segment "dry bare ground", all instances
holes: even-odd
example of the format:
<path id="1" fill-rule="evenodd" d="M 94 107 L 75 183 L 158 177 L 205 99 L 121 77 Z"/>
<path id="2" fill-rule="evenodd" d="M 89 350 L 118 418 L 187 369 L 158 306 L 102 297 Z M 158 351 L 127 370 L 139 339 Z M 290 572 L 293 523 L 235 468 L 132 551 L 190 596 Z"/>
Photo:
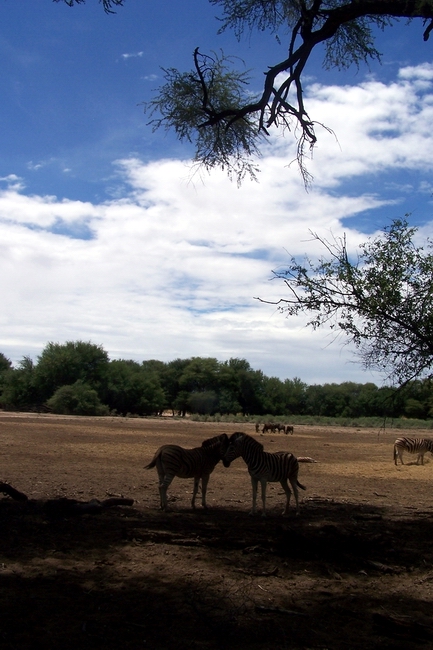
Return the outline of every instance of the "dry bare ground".
<path id="1" fill-rule="evenodd" d="M 0 497 L 0 646 L 2 650 L 43 648 L 47 650 L 212 649 L 398 649 L 433 647 L 432 595 L 433 583 L 433 511 L 431 502 L 432 460 L 419 467 L 406 455 L 406 465 L 395 467 L 392 457 L 393 440 L 405 432 L 389 430 L 379 435 L 377 430 L 295 426 L 294 435 L 256 434 L 253 425 L 233 425 L 157 419 L 64 418 L 0 413 L 1 481 L 7 482 L 30 497 L 27 503 Z M 143 470 L 159 445 L 169 442 L 192 448 L 213 435 L 238 430 L 254 435 L 270 451 L 284 450 L 317 459 L 318 464 L 301 464 L 299 480 L 309 488 L 301 494 L 301 516 L 281 518 L 284 496 L 278 483 L 268 486 L 268 518 L 250 517 L 251 489 L 246 467 L 240 458 L 228 469 L 218 464 L 208 488 L 208 511 L 190 509 L 192 480 L 175 479 L 169 491 L 170 513 L 160 513 L 156 470 Z M 104 509 L 98 514 L 80 514 L 49 508 L 50 499 L 102 500 L 115 496 L 135 499 L 133 506 Z M 406 432 L 413 437 L 426 432 Z"/>

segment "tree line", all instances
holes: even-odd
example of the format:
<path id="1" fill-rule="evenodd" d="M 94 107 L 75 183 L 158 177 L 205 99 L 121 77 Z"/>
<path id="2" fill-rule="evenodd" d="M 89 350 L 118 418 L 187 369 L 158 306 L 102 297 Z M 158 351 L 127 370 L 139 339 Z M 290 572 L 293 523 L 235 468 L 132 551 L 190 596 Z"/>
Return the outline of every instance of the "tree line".
<path id="1" fill-rule="evenodd" d="M 425 419 L 433 417 L 433 389 L 430 380 L 416 380 L 399 389 L 388 386 L 379 387 L 372 383 L 361 384 L 352 382 L 316 384 L 309 385 L 297 378 L 282 380 L 276 377 L 268 377 L 260 370 L 254 370 L 246 359 L 234 358 L 222 362 L 214 358 L 195 357 L 164 362 L 156 360 L 137 361 L 120 359 L 110 360 L 102 346 L 82 341 L 72 341 L 62 344 L 49 342 L 35 361 L 26 356 L 14 367 L 6 356 L 0 352 L 0 407 L 6 410 L 27 411 L 49 411 L 60 414 L 85 415 L 133 415 L 142 416 L 159 415 L 169 409 L 173 415 L 184 416 L 188 414 L 210 415 L 241 414 L 245 416 L 288 416 L 305 415 L 335 417 L 409 417 Z"/>

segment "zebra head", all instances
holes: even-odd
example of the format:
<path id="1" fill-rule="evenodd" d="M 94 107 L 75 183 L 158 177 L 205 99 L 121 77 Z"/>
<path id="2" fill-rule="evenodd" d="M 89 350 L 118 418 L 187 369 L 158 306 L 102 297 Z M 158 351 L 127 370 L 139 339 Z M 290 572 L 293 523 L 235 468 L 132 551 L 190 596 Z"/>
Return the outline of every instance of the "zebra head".
<path id="1" fill-rule="evenodd" d="M 227 451 L 223 457 L 223 463 L 224 467 L 229 467 L 232 461 L 241 456 L 242 452 L 242 444 L 245 438 L 245 434 L 241 432 L 235 432 L 229 438 Z"/>
<path id="2" fill-rule="evenodd" d="M 202 447 L 205 448 L 217 449 L 221 460 L 222 460 L 228 448 L 229 444 L 229 439 L 226 433 L 224 433 L 219 435 L 212 438 L 206 440 L 202 442 Z"/>

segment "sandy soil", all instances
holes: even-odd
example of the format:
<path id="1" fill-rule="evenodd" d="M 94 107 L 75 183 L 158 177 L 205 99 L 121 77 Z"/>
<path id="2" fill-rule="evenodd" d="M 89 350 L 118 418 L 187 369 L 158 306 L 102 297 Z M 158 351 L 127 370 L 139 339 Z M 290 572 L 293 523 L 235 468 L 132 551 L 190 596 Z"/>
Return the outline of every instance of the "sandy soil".
<path id="1" fill-rule="evenodd" d="M 405 456 L 406 465 L 395 467 L 392 457 L 393 440 L 400 435 L 425 436 L 425 432 L 336 428 L 295 426 L 294 435 L 256 434 L 253 425 L 204 424 L 166 419 L 74 418 L 0 413 L 0 479 L 29 496 L 27 503 L 0 496 L 0 646 L 2 650 L 43 648 L 47 650 L 218 649 L 399 649 L 433 647 L 433 513 L 431 491 L 433 464 L 430 455 L 423 466 L 416 466 L 414 457 Z M 270 451 L 286 450 L 318 460 L 317 464 L 301 464 L 299 479 L 308 489 L 301 493 L 301 516 L 281 517 L 285 497 L 279 484 L 268 485 L 268 518 L 250 517 L 251 487 L 245 464 L 238 458 L 228 470 L 219 464 L 210 478 L 207 510 L 190 511 L 192 480 L 175 479 L 169 491 L 170 513 L 160 512 L 156 470 L 143 470 L 159 445 L 171 442 L 190 448 L 217 434 L 239 430 L 255 436 Z M 104 509 L 100 514 L 75 514 L 48 508 L 52 499 L 103 500 L 111 497 L 134 498 L 133 506 Z"/>

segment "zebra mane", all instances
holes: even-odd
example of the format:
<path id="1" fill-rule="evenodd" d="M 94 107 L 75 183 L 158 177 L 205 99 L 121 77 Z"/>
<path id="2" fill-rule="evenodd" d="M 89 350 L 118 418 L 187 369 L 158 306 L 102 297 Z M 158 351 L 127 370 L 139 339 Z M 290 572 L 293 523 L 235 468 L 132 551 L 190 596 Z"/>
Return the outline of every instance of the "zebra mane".
<path id="1" fill-rule="evenodd" d="M 226 440 L 228 441 L 228 437 L 226 433 L 207 439 L 203 441 L 201 446 L 204 447 L 209 447 Z"/>
<path id="2" fill-rule="evenodd" d="M 263 451 L 264 449 L 263 444 L 259 443 L 256 439 L 251 436 L 247 434 L 243 433 L 242 435 L 246 438 L 249 439 L 250 444 L 256 448 L 258 450 Z"/>

